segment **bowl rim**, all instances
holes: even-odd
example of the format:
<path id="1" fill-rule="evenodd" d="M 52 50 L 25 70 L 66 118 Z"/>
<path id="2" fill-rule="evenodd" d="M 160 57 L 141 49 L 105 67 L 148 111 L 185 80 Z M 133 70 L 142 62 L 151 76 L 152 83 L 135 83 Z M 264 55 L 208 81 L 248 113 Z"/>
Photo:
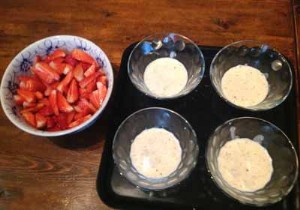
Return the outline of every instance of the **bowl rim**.
<path id="1" fill-rule="evenodd" d="M 149 107 L 140 109 L 134 112 L 125 118 L 120 124 L 117 129 L 113 138 L 112 149 L 112 153 L 114 164 L 117 166 L 119 174 L 124 177 L 131 183 L 135 186 L 141 188 L 141 189 L 152 190 L 157 191 L 166 189 L 174 186 L 177 185 L 184 180 L 190 175 L 197 164 L 198 160 L 199 152 L 199 147 L 197 134 L 191 125 L 183 116 L 176 112 L 170 109 L 162 107 L 155 106 L 153 107 Z M 143 112 L 148 111 L 151 110 L 161 110 L 166 111 L 173 114 L 177 116 L 186 123 L 186 124 L 192 132 L 196 140 L 195 139 L 195 144 L 197 156 L 197 158 L 195 158 L 193 166 L 188 171 L 187 169 L 187 174 L 185 177 L 178 179 L 179 181 L 173 183 L 166 186 L 162 188 L 152 187 L 148 187 L 140 185 L 139 185 L 130 179 L 124 174 L 123 173 L 124 169 L 123 171 L 119 166 L 118 162 L 115 157 L 115 151 L 116 137 L 123 126 L 131 117 L 137 114 Z M 138 171 L 132 164 L 132 166 L 136 171 L 139 177 L 141 177 L 144 179 L 156 181 L 159 180 L 167 180 L 168 177 L 175 173 L 177 169 L 178 168 L 169 175 L 165 177 L 157 178 L 149 178 L 138 172 Z M 181 160 L 179 164 L 181 163 L 182 159 Z"/>
<path id="2" fill-rule="evenodd" d="M 51 137 L 60 136 L 69 134 L 74 133 L 79 131 L 89 124 L 96 120 L 105 108 L 106 107 L 111 96 L 114 84 L 114 75 L 112 66 L 110 61 L 108 57 L 102 49 L 97 45 L 93 42 L 85 38 L 79 36 L 73 35 L 54 35 L 52 36 L 48 36 L 33 42 L 21 50 L 15 55 L 6 68 L 2 77 L 0 89 L 2 93 L 2 91 L 5 87 L 4 86 L 5 80 L 9 74 L 9 69 L 13 69 L 13 64 L 16 58 L 18 57 L 28 50 L 45 41 L 51 39 L 61 39 L 59 38 L 70 39 L 75 38 L 86 42 L 99 49 L 103 55 L 103 56 L 107 61 L 107 69 L 111 74 L 111 80 L 108 85 L 107 94 L 101 106 L 89 119 L 82 123 L 72 128 L 64 130 L 58 131 L 47 131 L 39 130 L 27 124 L 30 128 L 20 125 L 14 118 L 11 114 L 9 114 L 4 103 L 5 99 L 4 94 L 1 94 L 1 105 L 4 112 L 8 119 L 18 128 L 28 133 L 36 136 Z"/>
<path id="3" fill-rule="evenodd" d="M 278 106 L 284 102 L 289 95 L 293 86 L 294 80 L 294 78 L 290 63 L 289 62 L 283 54 L 282 54 L 275 48 L 270 45 L 260 41 L 254 40 L 240 40 L 229 44 L 221 48 L 214 57 L 211 62 L 209 69 L 209 75 L 211 83 L 215 91 L 219 96 L 221 98 L 228 104 L 234 107 L 239 109 L 244 110 L 255 112 L 264 111 L 272 109 Z M 267 46 L 271 49 L 272 49 L 278 53 L 278 55 L 282 57 L 284 62 L 286 63 L 288 67 L 288 71 L 291 79 L 287 93 L 281 99 L 278 103 L 273 104 L 270 108 L 262 108 L 256 109 L 249 107 L 245 107 L 237 105 L 231 102 L 222 95 L 215 86 L 215 85 L 212 79 L 213 78 L 212 73 L 212 66 L 215 62 L 215 61 L 223 51 L 229 47 L 242 43 L 257 43 L 257 46 Z"/>
<path id="4" fill-rule="evenodd" d="M 246 204 L 252 206 L 266 206 L 280 201 L 281 200 L 290 193 L 293 188 L 294 187 L 299 175 L 299 162 L 297 153 L 295 148 L 293 144 L 290 140 L 288 136 L 277 126 L 270 122 L 266 120 L 261 118 L 244 116 L 245 117 L 239 117 L 230 119 L 224 122 L 215 128 L 209 136 L 205 147 L 205 161 L 207 169 L 208 174 L 211 174 L 211 178 L 215 184 L 221 191 L 222 192 L 230 198 L 234 199 L 240 202 L 241 203 Z M 269 125 L 273 127 L 283 135 L 287 141 L 290 146 L 290 147 L 293 152 L 296 162 L 296 170 L 294 178 L 292 183 L 287 190 L 287 191 L 284 192 L 282 196 L 269 202 L 262 203 L 254 202 L 243 201 L 238 199 L 239 198 L 234 197 L 229 193 L 228 192 L 226 188 L 222 188 L 215 179 L 215 173 L 212 173 L 212 169 L 211 165 L 208 160 L 208 147 L 211 141 L 212 141 L 212 137 L 216 130 L 220 129 L 222 127 L 235 121 L 244 120 L 246 120 L 244 119 L 259 121 Z M 238 192 L 244 193 L 246 194 L 250 192 L 247 192 L 241 191 L 232 187 L 231 188 Z M 222 180 L 224 182 L 230 187 L 222 177 L 220 177 Z M 214 169 L 217 170 L 218 172 L 218 169 Z"/>
<path id="5" fill-rule="evenodd" d="M 152 34 L 145 37 L 137 43 L 131 51 L 127 62 L 127 72 L 129 76 L 131 82 L 135 87 L 138 90 L 147 96 L 148 96 L 154 99 L 161 100 L 170 100 L 179 98 L 184 96 L 188 94 L 194 90 L 201 82 L 204 76 L 205 71 L 206 69 L 204 56 L 199 46 L 193 41 L 189 38 L 181 34 L 173 32 L 160 32 L 162 33 L 157 32 Z M 151 38 L 158 36 L 166 35 L 167 36 L 172 35 L 172 34 L 176 35 L 189 41 L 189 42 L 195 46 L 199 54 L 201 62 L 201 71 L 199 76 L 197 77 L 201 78 L 199 80 L 191 90 L 185 93 L 181 93 L 182 89 L 180 92 L 173 96 L 167 97 L 163 97 L 152 95 L 150 89 L 148 93 L 143 90 L 139 89 L 139 88 L 134 81 L 129 71 L 130 71 L 130 62 L 134 51 L 144 42 L 148 39 Z"/>

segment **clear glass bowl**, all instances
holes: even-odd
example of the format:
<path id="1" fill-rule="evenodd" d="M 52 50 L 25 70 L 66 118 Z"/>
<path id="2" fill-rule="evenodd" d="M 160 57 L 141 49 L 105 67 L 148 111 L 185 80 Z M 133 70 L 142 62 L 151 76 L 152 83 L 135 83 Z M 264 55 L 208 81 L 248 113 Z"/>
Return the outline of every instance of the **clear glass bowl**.
<path id="1" fill-rule="evenodd" d="M 228 121 L 218 127 L 209 138 L 206 153 L 206 163 L 214 181 L 226 194 L 242 203 L 255 205 L 258 206 L 262 206 L 274 203 L 279 201 L 291 191 L 298 177 L 298 159 L 297 154 L 292 144 L 286 135 L 277 127 L 269 122 L 261 119 L 249 117 L 243 117 L 241 118 L 236 118 Z M 217 158 L 221 148 L 225 143 L 237 138 L 248 138 L 259 143 L 267 150 L 272 159 L 273 169 L 273 173 L 271 179 L 264 188 L 261 189 L 254 192 L 246 192 L 240 191 L 230 186 L 222 177 L 218 168 Z"/>
<path id="2" fill-rule="evenodd" d="M 113 155 L 114 161 L 118 168 L 121 175 L 125 176 L 134 185 L 147 190 L 162 190 L 174 186 L 189 176 L 190 173 L 195 166 L 196 165 L 199 151 L 196 134 L 189 123 L 180 115 L 168 109 L 156 107 L 151 107 L 149 108 L 141 109 L 128 117 L 121 123 L 114 137 L 113 144 Z M 163 128 L 170 132 L 172 132 L 179 141 L 182 151 L 181 161 L 176 170 L 167 177 L 159 178 L 148 178 L 139 173 L 134 167 L 131 162 L 130 155 L 130 151 L 131 145 L 135 137 L 145 129 L 154 128 L 152 127 Z"/>
<path id="3" fill-rule="evenodd" d="M 187 94 L 193 90 L 201 81 L 204 73 L 205 67 L 205 63 L 203 55 L 201 51 L 197 45 L 192 41 L 186 37 L 175 33 L 170 33 L 166 34 L 157 34 L 149 36 L 144 39 L 137 44 L 131 53 L 128 62 L 128 72 L 130 79 L 137 89 L 149 96 L 158 99 L 165 99 L 176 98 Z M 188 79 L 187 83 L 182 91 L 175 95 L 168 97 L 161 97 L 154 94 L 149 90 L 145 84 L 144 79 L 144 72 L 147 65 L 151 62 L 159 58 L 163 58 L 164 57 L 170 57 L 175 59 L 181 62 L 185 67 L 188 73 Z"/>
<path id="4" fill-rule="evenodd" d="M 219 95 L 229 104 L 239 108 L 253 111 L 266 110 L 273 108 L 282 103 L 287 98 L 292 86 L 293 78 L 291 68 L 288 62 L 283 55 L 281 55 L 278 51 L 267 45 L 256 41 L 246 40 L 244 41 L 239 41 L 226 46 L 219 51 L 215 56 L 210 67 L 210 78 L 213 86 Z M 226 71 L 227 71 L 232 67 L 239 65 L 246 65 L 259 69 L 264 75 L 265 75 L 269 85 L 269 92 L 264 101 L 254 106 L 246 107 L 237 106 L 226 99 L 222 91 L 221 84 L 221 80 Z"/>

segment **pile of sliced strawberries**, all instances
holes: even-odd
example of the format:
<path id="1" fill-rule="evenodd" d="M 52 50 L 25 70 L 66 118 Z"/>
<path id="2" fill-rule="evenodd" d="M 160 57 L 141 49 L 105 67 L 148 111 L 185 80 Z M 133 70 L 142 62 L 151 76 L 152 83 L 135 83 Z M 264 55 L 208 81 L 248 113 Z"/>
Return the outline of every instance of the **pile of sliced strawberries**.
<path id="1" fill-rule="evenodd" d="M 38 129 L 50 131 L 56 131 L 68 129 L 76 126 L 87 120 L 101 107 L 102 103 L 106 96 L 107 90 L 107 79 L 105 74 L 94 59 L 87 53 L 79 49 L 75 49 L 68 53 L 61 49 L 56 49 L 55 51 L 44 58 L 37 56 L 31 69 L 33 76 L 18 76 L 19 86 L 17 93 L 14 97 L 16 104 L 20 106 L 20 112 L 23 117 L 29 124 Z"/>

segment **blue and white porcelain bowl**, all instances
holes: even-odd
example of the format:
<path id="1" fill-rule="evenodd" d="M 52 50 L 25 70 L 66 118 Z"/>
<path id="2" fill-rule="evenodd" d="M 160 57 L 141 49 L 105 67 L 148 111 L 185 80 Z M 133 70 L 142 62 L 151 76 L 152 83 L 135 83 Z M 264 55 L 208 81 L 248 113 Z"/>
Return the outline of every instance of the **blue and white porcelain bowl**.
<path id="1" fill-rule="evenodd" d="M 45 38 L 35 42 L 28 46 L 15 56 L 6 69 L 1 82 L 1 103 L 5 114 L 13 124 L 22 130 L 31 134 L 41 136 L 60 136 L 82 130 L 92 124 L 99 116 L 105 108 L 111 95 L 113 84 L 113 70 L 110 61 L 102 49 L 92 42 L 86 39 L 77 36 L 65 35 L 58 35 Z M 90 119 L 75 127 L 70 129 L 59 131 L 44 131 L 36 129 L 26 123 L 20 115 L 17 107 L 13 99 L 13 95 L 15 94 L 18 87 L 17 78 L 20 75 L 30 75 L 31 73 L 30 68 L 36 55 L 45 56 L 49 54 L 57 48 L 60 48 L 69 51 L 76 48 L 79 48 L 85 51 L 95 58 L 98 63 L 106 73 L 108 82 L 108 89 L 106 97 L 101 107 Z"/>

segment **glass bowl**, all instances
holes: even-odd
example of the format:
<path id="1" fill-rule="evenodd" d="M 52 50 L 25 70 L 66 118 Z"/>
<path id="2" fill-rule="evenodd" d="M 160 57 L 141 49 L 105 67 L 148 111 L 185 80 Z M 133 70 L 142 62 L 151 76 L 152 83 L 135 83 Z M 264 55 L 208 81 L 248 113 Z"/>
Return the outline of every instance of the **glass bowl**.
<path id="1" fill-rule="evenodd" d="M 256 41 L 247 40 L 243 41 L 239 41 L 228 45 L 221 49 L 215 56 L 210 67 L 210 78 L 213 86 L 218 94 L 229 104 L 239 108 L 253 111 L 266 110 L 276 107 L 284 101 L 288 96 L 292 86 L 293 78 L 291 68 L 288 62 L 283 55 L 273 48 L 265 44 Z M 244 107 L 236 105 L 227 100 L 222 91 L 221 82 L 223 75 L 232 67 L 236 66 L 239 65 L 247 65 L 255 68 L 261 71 L 265 76 L 269 85 L 269 91 L 267 96 L 262 102 L 256 105 L 248 107 Z"/>
<path id="2" fill-rule="evenodd" d="M 162 190 L 174 186 L 189 176 L 190 173 L 197 163 L 198 153 L 199 152 L 196 134 L 190 124 L 180 115 L 168 109 L 156 107 L 151 107 L 149 108 L 142 109 L 132 114 L 123 121 L 119 127 L 114 137 L 113 144 L 113 155 L 114 161 L 119 170 L 120 174 L 127 178 L 130 182 L 136 186 L 146 190 Z M 132 164 L 130 157 L 130 153 L 131 145 L 135 137 L 145 129 L 153 128 L 153 127 L 166 129 L 168 131 L 174 134 L 179 141 L 182 151 L 181 160 L 176 170 L 168 176 L 160 178 L 149 178 L 144 176 L 137 171 Z"/>
<path id="3" fill-rule="evenodd" d="M 165 99 L 176 98 L 187 94 L 193 90 L 201 81 L 204 73 L 205 67 L 205 63 L 203 55 L 201 51 L 197 45 L 192 41 L 186 37 L 179 34 L 173 33 L 166 34 L 157 34 L 149 36 L 144 39 L 137 44 L 131 53 L 128 62 L 128 72 L 130 79 L 136 88 L 145 94 L 151 97 L 158 99 Z M 148 89 L 144 81 L 144 75 L 145 69 L 149 63 L 159 58 L 163 58 L 164 57 L 168 57 L 173 58 L 181 62 L 185 67 L 187 71 L 188 75 L 188 79 L 186 84 L 183 90 L 181 90 L 178 94 L 166 97 L 157 96 Z"/>
<path id="4" fill-rule="evenodd" d="M 250 204 L 258 206 L 262 206 L 274 203 L 279 201 L 291 191 L 298 177 L 298 159 L 297 154 L 292 144 L 286 135 L 277 127 L 271 123 L 261 119 L 249 117 L 242 117 L 229 120 L 218 127 L 209 138 L 206 153 L 206 162 L 213 179 L 219 188 L 221 188 L 226 194 L 244 204 Z M 221 148 L 225 143 L 237 138 L 248 138 L 257 142 L 267 150 L 272 159 L 273 173 L 270 180 L 263 188 L 253 192 L 244 192 L 236 189 L 227 184 L 220 173 L 217 160 Z"/>

